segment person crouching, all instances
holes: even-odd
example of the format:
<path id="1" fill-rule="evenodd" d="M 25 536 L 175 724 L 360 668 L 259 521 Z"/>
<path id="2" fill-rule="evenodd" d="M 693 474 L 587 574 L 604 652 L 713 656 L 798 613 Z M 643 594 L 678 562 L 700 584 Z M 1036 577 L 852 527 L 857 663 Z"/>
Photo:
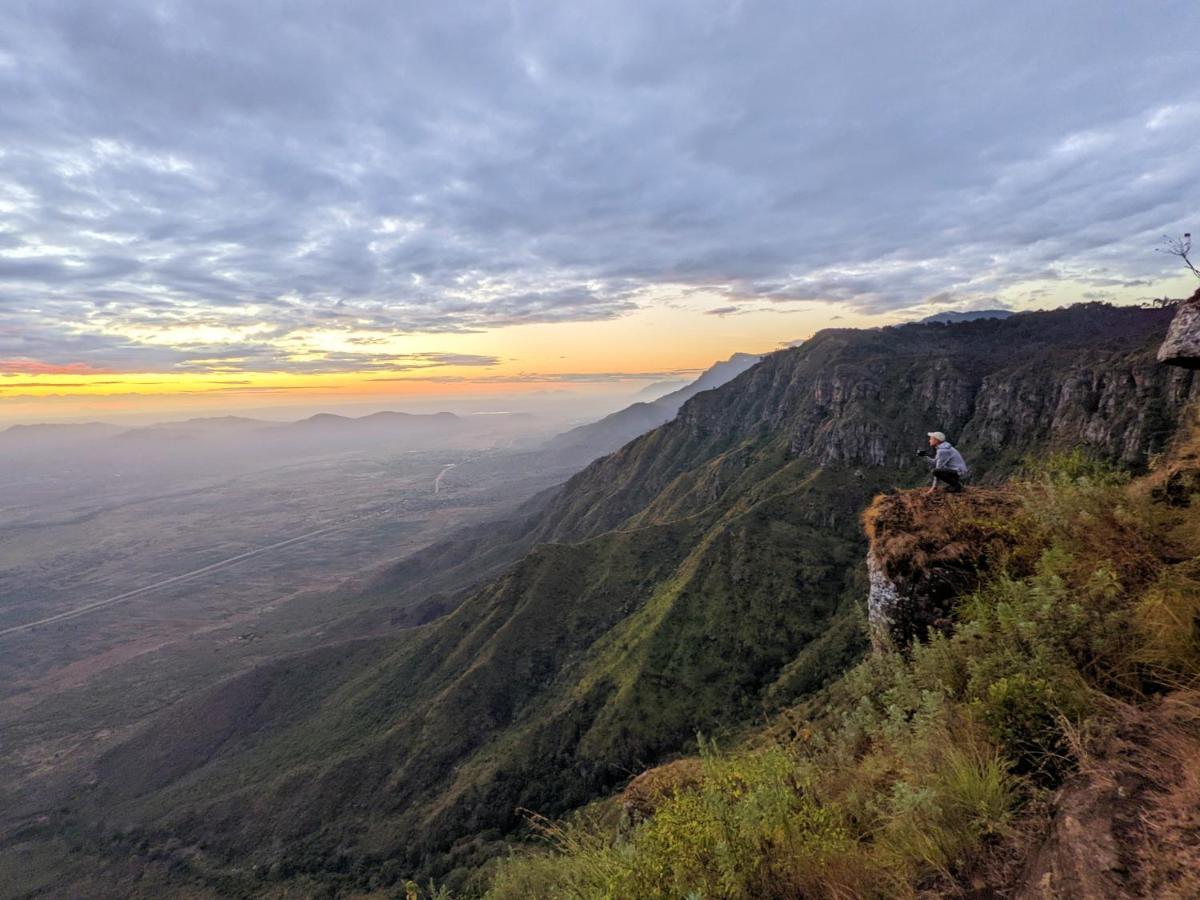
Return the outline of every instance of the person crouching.
<path id="1" fill-rule="evenodd" d="M 930 450 L 924 450 L 920 453 L 932 467 L 933 480 L 929 490 L 931 494 L 941 485 L 947 492 L 956 493 L 963 490 L 965 480 L 969 473 L 969 469 L 960 453 L 946 438 L 944 433 L 936 431 L 927 434 Z"/>

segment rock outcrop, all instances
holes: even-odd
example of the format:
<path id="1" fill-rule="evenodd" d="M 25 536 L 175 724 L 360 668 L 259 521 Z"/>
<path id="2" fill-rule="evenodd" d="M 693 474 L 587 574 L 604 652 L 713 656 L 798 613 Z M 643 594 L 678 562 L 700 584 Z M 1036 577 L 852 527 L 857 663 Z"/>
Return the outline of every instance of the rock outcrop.
<path id="1" fill-rule="evenodd" d="M 1179 305 L 1169 328 L 1166 338 L 1160 347 L 1157 356 L 1158 362 L 1190 369 L 1200 369 L 1200 289 L 1187 300 Z"/>
<path id="2" fill-rule="evenodd" d="M 1018 539 L 1014 524 L 1020 503 L 1009 491 L 1001 489 L 972 489 L 960 494 L 907 491 L 878 497 L 863 515 L 869 543 L 867 560 L 869 577 L 868 618 L 873 648 L 878 652 L 901 650 L 935 630 L 948 628 L 955 600 L 976 587 L 984 575 L 1009 559 Z"/>

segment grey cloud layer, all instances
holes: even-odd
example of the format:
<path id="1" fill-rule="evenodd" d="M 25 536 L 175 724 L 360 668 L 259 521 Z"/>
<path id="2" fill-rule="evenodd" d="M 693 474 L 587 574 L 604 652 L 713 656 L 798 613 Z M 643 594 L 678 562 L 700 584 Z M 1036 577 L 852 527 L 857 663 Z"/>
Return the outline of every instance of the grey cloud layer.
<path id="1" fill-rule="evenodd" d="M 1200 199 L 1200 99 L 1194 43 L 1200 12 L 1195 2 L 964 2 L 820 4 L 603 2 L 576 4 L 215 3 L 30 0 L 8 5 L 0 23 L 0 355 L 118 369 L 204 366 L 203 348 L 161 347 L 118 336 L 124 328 L 188 325 L 271 329 L 228 351 L 251 365 L 287 367 L 272 341 L 308 329 L 387 333 L 446 333 L 523 323 L 605 319 L 631 312 L 659 287 L 710 289 L 733 302 L 843 301 L 870 312 L 899 309 L 935 295 L 976 298 L 1028 279 L 1075 278 L 1096 287 L 1152 279 L 1171 264 L 1149 252 L 1160 233 L 1190 228 Z"/>

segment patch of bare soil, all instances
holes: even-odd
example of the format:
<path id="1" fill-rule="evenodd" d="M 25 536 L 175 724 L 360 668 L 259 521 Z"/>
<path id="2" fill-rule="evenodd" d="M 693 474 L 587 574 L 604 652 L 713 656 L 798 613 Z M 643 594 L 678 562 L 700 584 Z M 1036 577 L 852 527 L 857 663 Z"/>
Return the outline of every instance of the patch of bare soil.
<path id="1" fill-rule="evenodd" d="M 1020 900 L 1110 900 L 1117 898 L 1152 898 L 1164 900 L 1193 900 L 1200 897 L 1200 691 L 1177 691 L 1148 708 L 1125 710 L 1114 733 L 1091 753 L 1085 751 L 1080 773 L 1059 790 L 1046 836 L 1033 850 L 1012 895 Z"/>

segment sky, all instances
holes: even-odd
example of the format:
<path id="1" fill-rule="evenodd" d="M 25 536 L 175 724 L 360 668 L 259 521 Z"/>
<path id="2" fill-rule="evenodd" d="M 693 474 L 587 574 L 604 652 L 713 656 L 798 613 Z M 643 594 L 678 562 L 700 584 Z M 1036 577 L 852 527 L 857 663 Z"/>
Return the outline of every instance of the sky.
<path id="1" fill-rule="evenodd" d="M 632 393 L 649 381 L 684 379 L 733 352 L 766 352 L 830 327 L 887 325 L 950 309 L 1043 308 L 1087 300 L 1133 303 L 1193 290 L 1179 261 L 1155 250 L 1164 236 L 1200 228 L 1200 5 L 1191 0 L 755 2 L 325 2 L 231 2 L 0 0 L 0 423 L 368 402 L 390 408 L 537 392 Z"/>

